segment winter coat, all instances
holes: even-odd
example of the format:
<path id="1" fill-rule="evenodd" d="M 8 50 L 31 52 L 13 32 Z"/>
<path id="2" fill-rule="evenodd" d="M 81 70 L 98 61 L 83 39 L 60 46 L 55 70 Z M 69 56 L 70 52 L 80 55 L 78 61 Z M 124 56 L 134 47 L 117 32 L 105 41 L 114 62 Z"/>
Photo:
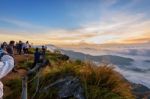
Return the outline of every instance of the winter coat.
<path id="1" fill-rule="evenodd" d="M 9 73 L 14 67 L 14 60 L 12 56 L 8 55 L 4 55 L 4 57 L 3 55 L 0 61 L 0 79 L 1 79 Z M 1 81 L 0 84 L 0 99 L 3 97 L 3 85 Z"/>

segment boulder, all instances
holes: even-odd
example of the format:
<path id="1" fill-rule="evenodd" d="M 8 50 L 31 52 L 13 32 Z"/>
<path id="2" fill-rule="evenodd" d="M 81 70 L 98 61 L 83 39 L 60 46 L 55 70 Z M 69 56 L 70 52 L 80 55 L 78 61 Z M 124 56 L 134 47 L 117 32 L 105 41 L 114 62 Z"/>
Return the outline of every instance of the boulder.
<path id="1" fill-rule="evenodd" d="M 58 96 L 62 99 L 66 98 L 73 97 L 77 99 L 85 99 L 83 87 L 82 87 L 79 79 L 75 77 L 71 76 L 69 76 L 58 80 L 51 84 L 45 87 L 44 88 L 42 91 L 43 92 L 48 92 L 46 91 L 50 89 L 48 88 L 54 87 L 58 89 L 59 90 L 58 92 Z"/>

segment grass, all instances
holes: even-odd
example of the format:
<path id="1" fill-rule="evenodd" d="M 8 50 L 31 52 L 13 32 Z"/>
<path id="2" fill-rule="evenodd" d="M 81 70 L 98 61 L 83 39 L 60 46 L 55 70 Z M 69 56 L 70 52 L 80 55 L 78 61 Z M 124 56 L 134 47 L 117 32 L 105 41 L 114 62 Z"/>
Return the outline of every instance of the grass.
<path id="1" fill-rule="evenodd" d="M 14 79 L 6 81 L 5 85 L 9 87 L 10 89 L 11 91 L 12 89 L 11 93 L 10 93 L 6 96 L 4 96 L 4 99 L 19 99 L 19 96 L 20 98 L 22 88 L 21 79 L 17 78 Z"/>
<path id="2" fill-rule="evenodd" d="M 81 69 L 80 72 L 81 80 L 83 83 L 84 89 L 85 87 L 86 95 L 87 99 L 134 99 L 134 98 L 131 93 L 131 91 L 128 84 L 126 83 L 125 82 L 119 74 L 113 70 L 113 68 L 106 66 L 94 67 L 90 65 L 88 66 L 86 68 L 86 66 Z"/>
<path id="3" fill-rule="evenodd" d="M 85 62 L 78 60 L 72 61 L 74 60 L 64 60 L 61 58 L 59 57 L 63 57 L 63 55 L 59 53 L 55 53 L 47 52 L 46 56 L 51 62 L 52 67 L 46 67 L 40 70 L 39 75 L 40 81 L 39 88 L 41 89 L 50 84 L 61 78 L 63 78 L 67 76 L 72 76 L 77 77 L 79 78 L 83 88 L 84 88 L 85 94 L 86 99 L 135 99 L 135 98 L 132 94 L 132 92 L 129 85 L 120 74 L 115 71 L 114 68 L 105 64 L 101 65 L 102 66 L 97 66 L 94 64 L 90 62 Z M 13 97 L 20 97 L 21 93 L 21 79 L 14 79 L 13 81 L 9 81 L 5 84 L 8 85 L 12 88 L 12 94 L 8 95 L 5 99 L 17 99 Z M 59 89 L 55 88 L 51 88 L 45 93 L 38 93 L 35 97 L 35 99 L 58 99 L 57 93 Z M 31 97 L 35 91 L 36 88 L 37 78 L 36 78 L 28 84 L 28 93 L 30 99 Z M 27 62 L 23 61 L 19 63 L 19 67 L 20 66 L 24 68 L 30 67 L 33 61 L 31 60 Z M 28 79 L 32 79 L 33 75 Z M 73 99 L 75 98 L 71 98 L 69 99 Z"/>
<path id="4" fill-rule="evenodd" d="M 60 65 L 61 66 L 56 66 L 52 68 L 46 67 L 48 68 L 43 69 L 41 73 L 41 79 L 40 86 L 41 88 L 45 86 L 45 85 L 49 85 L 51 83 L 55 82 L 57 79 L 65 77 L 69 75 L 69 76 L 71 75 L 79 78 L 85 91 L 85 93 L 86 99 L 134 99 L 134 97 L 132 94 L 130 87 L 127 82 L 123 80 L 122 76 L 113 70 L 113 68 L 106 65 L 105 65 L 98 67 L 93 64 L 89 63 L 79 63 L 75 61 L 70 61 L 72 62 L 65 62 Z M 51 99 L 55 99 L 55 98 L 57 95 L 57 90 L 50 89 L 48 93 L 50 94 L 41 93 L 43 94 L 37 94 L 39 95 L 35 98 L 38 99 L 47 99 L 48 96 Z M 53 95 L 48 95 L 51 94 Z M 43 98 L 40 98 L 41 97 Z"/>
<path id="5" fill-rule="evenodd" d="M 33 66 L 33 61 L 31 60 L 27 61 L 23 61 L 19 62 L 19 66 L 18 67 L 19 69 L 23 69 L 27 70 Z"/>

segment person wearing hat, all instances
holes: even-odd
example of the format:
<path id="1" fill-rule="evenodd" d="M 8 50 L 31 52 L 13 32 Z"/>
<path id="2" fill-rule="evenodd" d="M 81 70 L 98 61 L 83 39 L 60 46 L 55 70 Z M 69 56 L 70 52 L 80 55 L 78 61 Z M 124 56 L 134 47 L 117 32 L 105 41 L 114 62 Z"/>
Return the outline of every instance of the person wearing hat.
<path id="1" fill-rule="evenodd" d="M 7 75 L 14 67 L 14 61 L 13 57 L 7 54 L 7 52 L 6 52 L 0 48 L 0 79 L 1 79 Z M 3 95 L 3 85 L 1 81 L 0 83 L 0 99 L 2 99 Z"/>

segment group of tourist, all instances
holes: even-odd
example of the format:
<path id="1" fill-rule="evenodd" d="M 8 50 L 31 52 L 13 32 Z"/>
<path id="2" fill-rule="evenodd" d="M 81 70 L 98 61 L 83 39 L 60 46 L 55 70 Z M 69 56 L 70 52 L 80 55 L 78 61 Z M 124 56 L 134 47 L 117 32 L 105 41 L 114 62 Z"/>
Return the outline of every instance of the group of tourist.
<path id="1" fill-rule="evenodd" d="M 30 43 L 28 42 L 30 41 L 26 41 L 25 43 L 21 41 L 15 43 L 15 41 L 10 41 L 8 45 L 7 42 L 3 42 L 1 45 L 1 49 L 8 53 L 10 56 L 14 57 L 14 55 L 15 53 L 19 55 L 23 55 L 21 54 L 25 55 L 28 55 L 29 54 L 29 50 L 31 47 Z M 47 50 L 46 46 L 42 46 L 41 48 L 41 52 L 38 47 L 36 48 L 34 54 L 34 58 L 33 67 L 38 63 L 45 58 L 46 50 Z"/>
<path id="2" fill-rule="evenodd" d="M 1 46 L 0 51 L 0 79 L 1 79 L 7 75 L 14 67 L 14 57 L 13 59 L 14 51 L 14 47 L 13 47 L 15 43 L 14 41 L 10 41 L 10 42 L 8 45 L 5 41 Z M 3 95 L 3 85 L 1 81 L 0 83 L 0 99 L 2 99 Z"/>
<path id="3" fill-rule="evenodd" d="M 36 48 L 34 54 L 34 61 L 33 66 L 34 66 L 38 63 L 39 63 L 43 60 L 45 59 L 46 50 L 47 50 L 46 46 L 42 46 L 41 50 L 40 52 L 39 48 Z"/>
<path id="4" fill-rule="evenodd" d="M 1 79 L 5 76 L 11 71 L 13 70 L 15 63 L 14 58 L 15 53 L 19 54 L 17 55 L 22 55 L 22 54 L 24 55 L 29 54 L 29 50 L 31 47 L 31 46 L 27 40 L 25 43 L 21 41 L 15 43 L 15 41 L 10 41 L 9 44 L 7 42 L 3 42 L 0 47 L 0 79 Z M 45 60 L 45 56 L 47 48 L 44 46 L 43 45 L 40 52 L 39 48 L 36 48 L 34 54 L 34 60 L 33 67 L 30 68 L 32 68 L 38 63 L 42 61 L 44 58 Z M 3 85 L 0 81 L 0 99 L 2 99 L 3 95 Z"/>
<path id="5" fill-rule="evenodd" d="M 21 41 L 15 43 L 15 41 L 10 41 L 8 45 L 6 42 L 4 42 L 1 44 L 1 48 L 5 51 L 7 51 L 9 55 L 14 56 L 15 49 L 14 51 L 15 48 L 16 50 L 16 51 L 19 55 L 24 54 L 28 54 L 29 50 L 30 46 L 31 47 L 28 41 L 25 42 L 27 43 L 25 43 Z"/>

